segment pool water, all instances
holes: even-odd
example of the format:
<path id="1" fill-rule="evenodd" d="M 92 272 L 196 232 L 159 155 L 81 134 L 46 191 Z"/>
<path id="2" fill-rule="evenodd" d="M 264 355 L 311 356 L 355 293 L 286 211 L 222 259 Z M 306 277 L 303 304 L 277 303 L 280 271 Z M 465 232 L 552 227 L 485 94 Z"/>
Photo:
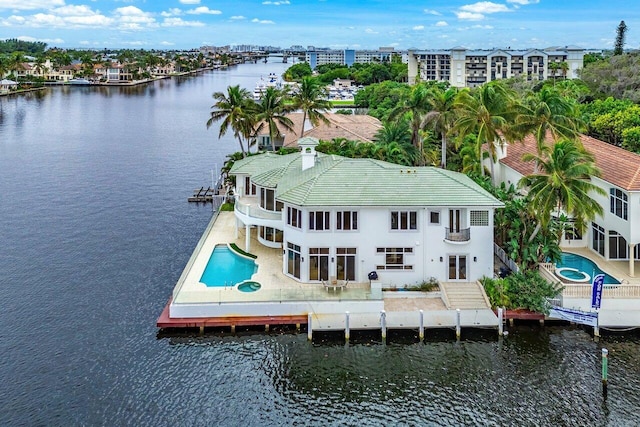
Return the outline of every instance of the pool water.
<path id="1" fill-rule="evenodd" d="M 238 283 L 237 289 L 242 292 L 253 292 L 257 291 L 261 288 L 261 284 L 257 282 L 253 281 L 246 281 L 239 284 Z"/>
<path id="2" fill-rule="evenodd" d="M 620 284 L 620 281 L 603 271 L 592 261 L 586 258 L 576 254 L 562 252 L 561 261 L 556 264 L 556 268 L 572 268 L 585 273 L 590 277 L 589 284 L 593 281 L 593 276 L 600 274 L 605 274 L 604 284 Z M 579 273 L 573 273 L 570 271 L 565 270 L 561 274 L 570 279 L 573 277 L 579 278 L 584 277 Z"/>
<path id="3" fill-rule="evenodd" d="M 237 255 L 225 245 L 217 245 L 214 249 L 201 278 L 200 282 L 204 283 L 207 287 L 216 287 L 231 286 L 249 279 L 257 271 L 257 266 L 253 260 Z"/>

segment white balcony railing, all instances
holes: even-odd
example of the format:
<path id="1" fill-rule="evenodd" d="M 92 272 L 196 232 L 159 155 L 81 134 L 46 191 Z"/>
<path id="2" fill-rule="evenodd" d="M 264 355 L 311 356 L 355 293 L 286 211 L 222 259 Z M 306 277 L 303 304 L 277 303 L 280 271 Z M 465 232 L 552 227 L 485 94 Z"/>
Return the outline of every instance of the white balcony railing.
<path id="1" fill-rule="evenodd" d="M 235 210 L 242 214 L 251 218 L 255 218 L 265 220 L 282 221 L 282 212 L 268 211 L 262 208 L 255 204 L 245 202 L 239 199 L 236 199 L 235 204 Z"/>

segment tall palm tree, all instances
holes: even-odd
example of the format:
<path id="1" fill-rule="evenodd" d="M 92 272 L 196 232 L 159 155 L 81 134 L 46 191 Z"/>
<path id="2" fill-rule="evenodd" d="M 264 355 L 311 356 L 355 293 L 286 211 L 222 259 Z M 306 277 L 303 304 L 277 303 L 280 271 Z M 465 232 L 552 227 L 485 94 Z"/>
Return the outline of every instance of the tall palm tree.
<path id="1" fill-rule="evenodd" d="M 331 108 L 331 103 L 326 98 L 327 93 L 326 88 L 311 76 L 304 76 L 297 91 L 292 97 L 294 109 L 302 110 L 303 114 L 302 127 L 299 135 L 300 139 L 304 133 L 304 128 L 307 117 L 314 126 L 317 126 L 321 120 L 328 125 L 329 122 L 325 115 Z"/>
<path id="2" fill-rule="evenodd" d="M 405 99 L 390 112 L 389 119 L 394 120 L 404 116 L 408 116 L 410 120 L 411 134 L 411 142 L 417 148 L 419 156 L 418 164 L 422 165 L 424 163 L 423 154 L 422 139 L 420 133 L 422 126 L 424 117 L 430 110 L 428 103 L 429 96 L 427 86 L 422 83 L 415 84 L 409 94 Z"/>
<path id="3" fill-rule="evenodd" d="M 424 124 L 432 127 L 435 132 L 440 134 L 441 138 L 441 167 L 446 169 L 446 161 L 448 136 L 457 118 L 456 105 L 455 105 L 458 89 L 454 87 L 450 87 L 445 90 L 440 89 L 437 85 L 429 90 L 429 96 L 426 100 L 430 110 L 424 117 Z"/>
<path id="4" fill-rule="evenodd" d="M 559 63 L 559 68 L 562 72 L 564 80 L 565 79 L 566 79 L 569 68 L 569 66 L 567 62 L 565 61 L 563 61 Z"/>
<path id="5" fill-rule="evenodd" d="M 255 131 L 260 132 L 266 126 L 268 127 L 272 151 L 276 152 L 275 143 L 275 138 L 282 136 L 277 125 L 280 125 L 289 131 L 293 131 L 293 122 L 285 115 L 292 110 L 292 106 L 287 104 L 286 93 L 273 87 L 268 87 L 259 102 L 254 105 L 255 119 L 259 125 Z"/>
<path id="6" fill-rule="evenodd" d="M 560 66 L 558 62 L 552 61 L 554 62 L 549 62 L 548 67 L 548 69 L 551 73 L 552 78 L 553 76 L 554 86 L 557 76 L 557 71 L 559 70 Z"/>
<path id="7" fill-rule="evenodd" d="M 606 196 L 606 192 L 589 180 L 593 176 L 600 176 L 600 171 L 595 164 L 593 155 L 586 151 L 578 141 L 567 139 L 561 139 L 552 146 L 546 146 L 542 154 L 527 154 L 523 157 L 523 161 L 535 161 L 540 172 L 524 176 L 519 182 L 519 187 L 528 189 L 528 194 L 536 211 L 539 221 L 529 240 L 532 241 L 540 228 L 549 226 L 553 213 L 558 218 L 562 211 L 572 216 L 579 227 L 583 227 L 587 220 L 592 220 L 598 215 L 602 215 L 603 209 L 595 200 L 591 198 L 590 193 Z"/>
<path id="8" fill-rule="evenodd" d="M 516 95 L 513 91 L 498 83 L 487 83 L 472 91 L 465 89 L 460 91 L 456 100 L 455 105 L 458 110 L 458 117 L 454 124 L 454 128 L 459 132 L 461 142 L 468 135 L 475 135 L 475 144 L 479 153 L 485 143 L 491 158 L 492 171 L 496 153 L 496 144 L 501 143 L 503 135 L 509 142 L 513 137 L 511 125 L 517 115 Z M 484 175 L 484 168 L 480 168 L 482 175 Z"/>
<path id="9" fill-rule="evenodd" d="M 513 129 L 523 135 L 532 134 L 535 138 L 539 154 L 541 154 L 548 134 L 554 142 L 562 138 L 573 139 L 577 138 L 582 124 L 576 105 L 573 101 L 562 96 L 559 91 L 552 87 L 545 86 L 537 93 L 533 93 L 528 96 L 521 107 Z"/>
<path id="10" fill-rule="evenodd" d="M 230 127 L 233 131 L 235 136 L 238 140 L 243 157 L 247 155 L 243 144 L 242 137 L 247 137 L 250 133 L 249 129 L 254 127 L 250 126 L 252 119 L 250 113 L 253 103 L 249 91 L 237 85 L 235 86 L 228 86 L 226 94 L 222 92 L 216 92 L 212 95 L 216 102 L 211 108 L 210 117 L 206 124 L 207 128 L 217 121 L 222 120 L 219 133 L 219 138 L 226 134 Z"/>

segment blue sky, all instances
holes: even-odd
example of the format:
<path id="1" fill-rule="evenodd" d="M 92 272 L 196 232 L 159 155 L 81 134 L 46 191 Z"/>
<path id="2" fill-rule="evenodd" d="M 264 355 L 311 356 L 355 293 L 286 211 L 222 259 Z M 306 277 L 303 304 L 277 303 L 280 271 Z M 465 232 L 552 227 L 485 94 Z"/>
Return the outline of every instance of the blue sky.
<path id="1" fill-rule="evenodd" d="M 398 49 L 416 48 L 420 49 L 447 48 L 460 45 L 470 48 L 510 47 L 515 48 L 577 45 L 586 48 L 610 48 L 613 44 L 617 25 L 624 19 L 628 27 L 626 48 L 640 48 L 640 2 L 636 0 L 518 0 L 473 1 L 457 0 L 360 0 L 0 0 L 0 39 L 13 38 L 45 42 L 50 46 L 100 48 L 192 48 L 204 45 L 254 44 L 287 47 L 294 45 L 340 48 L 375 49 L 381 46 L 392 46 Z"/>

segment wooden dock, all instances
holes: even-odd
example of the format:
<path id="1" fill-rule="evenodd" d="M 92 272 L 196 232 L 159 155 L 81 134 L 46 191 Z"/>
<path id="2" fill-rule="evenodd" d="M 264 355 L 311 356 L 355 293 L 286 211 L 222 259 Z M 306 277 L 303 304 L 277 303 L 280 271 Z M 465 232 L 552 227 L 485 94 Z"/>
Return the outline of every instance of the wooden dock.
<path id="1" fill-rule="evenodd" d="M 195 202 L 201 203 L 213 202 L 214 196 L 219 195 L 217 189 L 210 187 L 202 187 L 199 189 L 195 189 L 192 196 L 188 198 L 188 202 Z"/>

